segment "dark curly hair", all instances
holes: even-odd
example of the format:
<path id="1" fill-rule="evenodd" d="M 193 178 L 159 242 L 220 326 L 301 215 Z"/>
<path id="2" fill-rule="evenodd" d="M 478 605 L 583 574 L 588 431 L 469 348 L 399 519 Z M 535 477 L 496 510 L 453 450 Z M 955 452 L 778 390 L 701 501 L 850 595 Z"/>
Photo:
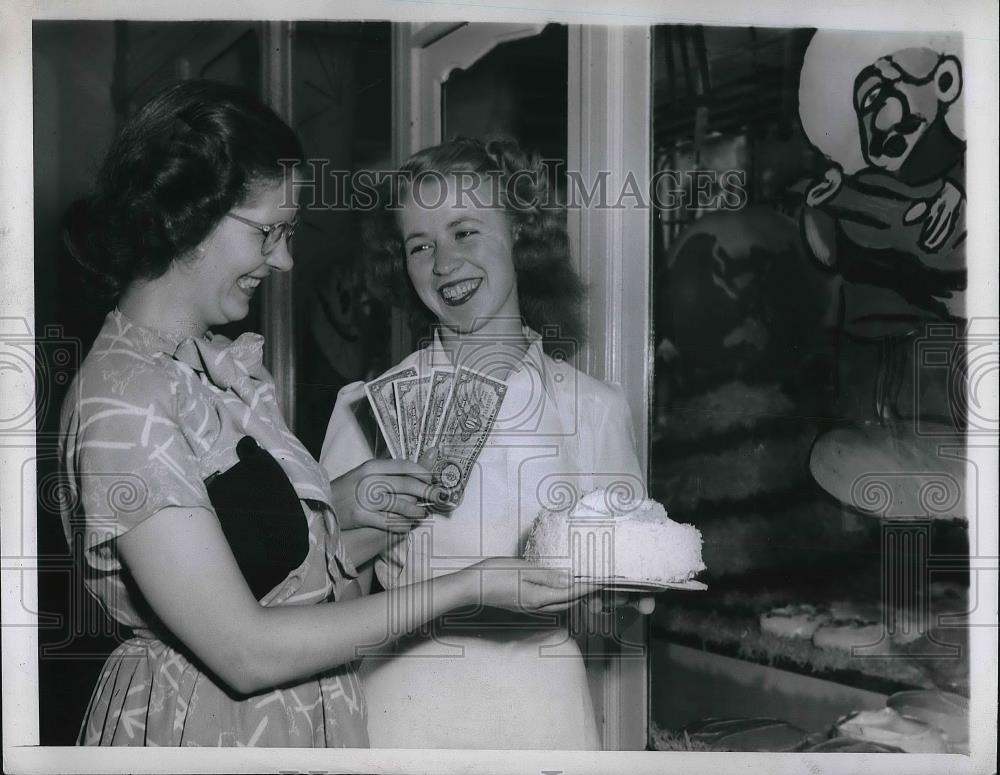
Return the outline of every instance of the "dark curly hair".
<path id="1" fill-rule="evenodd" d="M 92 194 L 73 203 L 63 217 L 63 239 L 70 253 L 91 272 L 104 293 L 116 298 L 134 280 L 156 278 L 165 273 L 174 260 L 186 254 L 204 240 L 228 211 L 251 198 L 262 185 L 281 180 L 286 172 L 282 161 L 301 161 L 304 153 L 295 134 L 279 116 L 250 93 L 225 84 L 202 80 L 185 80 L 158 93 L 126 121 L 107 152 Z"/>
<path id="2" fill-rule="evenodd" d="M 489 178 L 510 221 L 513 234 L 513 262 L 517 279 L 517 290 L 523 323 L 541 334 L 546 351 L 550 345 L 582 342 L 585 330 L 581 314 L 586 289 L 572 265 L 564 209 L 550 201 L 548 174 L 536 155 L 526 154 L 515 141 L 505 139 L 488 141 L 462 137 L 416 152 L 399 170 L 379 187 L 377 202 L 363 222 L 363 256 L 368 286 L 375 297 L 408 311 L 414 332 L 429 332 L 435 321 L 414 290 L 407 272 L 403 240 L 396 217 L 400 205 L 421 178 L 468 174 Z"/>

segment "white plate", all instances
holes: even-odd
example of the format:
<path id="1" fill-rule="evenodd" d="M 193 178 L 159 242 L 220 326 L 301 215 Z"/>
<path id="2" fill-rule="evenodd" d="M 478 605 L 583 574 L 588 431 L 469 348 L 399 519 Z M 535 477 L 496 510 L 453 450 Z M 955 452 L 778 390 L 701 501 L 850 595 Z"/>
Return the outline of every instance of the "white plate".
<path id="1" fill-rule="evenodd" d="M 574 580 L 598 584 L 607 589 L 617 591 L 644 592 L 652 592 L 668 590 L 702 591 L 707 590 L 707 585 L 697 580 L 689 580 L 681 582 L 656 582 L 630 579 L 619 576 L 601 578 L 584 576 L 576 576 Z"/>

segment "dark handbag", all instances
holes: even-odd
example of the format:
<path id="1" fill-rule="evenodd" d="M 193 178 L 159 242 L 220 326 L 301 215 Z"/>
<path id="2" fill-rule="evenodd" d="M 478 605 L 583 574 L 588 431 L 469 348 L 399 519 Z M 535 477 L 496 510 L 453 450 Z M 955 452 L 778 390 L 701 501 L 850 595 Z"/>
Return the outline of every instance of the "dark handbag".
<path id="1" fill-rule="evenodd" d="M 245 436 L 238 443 L 236 449 L 239 461 L 225 472 L 213 474 L 206 481 L 208 494 L 223 531 L 241 571 L 255 597 L 261 599 L 305 560 L 309 546 L 308 524 L 298 496 L 278 462 L 250 436 Z"/>

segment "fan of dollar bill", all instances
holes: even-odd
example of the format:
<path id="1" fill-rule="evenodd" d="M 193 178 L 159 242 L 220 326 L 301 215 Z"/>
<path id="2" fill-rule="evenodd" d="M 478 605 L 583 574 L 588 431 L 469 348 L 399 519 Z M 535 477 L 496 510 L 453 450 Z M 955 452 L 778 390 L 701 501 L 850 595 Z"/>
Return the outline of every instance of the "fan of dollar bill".
<path id="1" fill-rule="evenodd" d="M 365 384 L 365 390 L 377 423 L 392 457 L 422 462 L 429 450 L 436 450 L 431 467 L 434 481 L 448 488 L 453 502 L 460 500 L 472 470 L 499 413 L 507 388 L 504 382 L 465 367 L 456 370 L 435 368 L 428 374 L 419 374 L 415 367 L 407 367 L 385 375 Z"/>

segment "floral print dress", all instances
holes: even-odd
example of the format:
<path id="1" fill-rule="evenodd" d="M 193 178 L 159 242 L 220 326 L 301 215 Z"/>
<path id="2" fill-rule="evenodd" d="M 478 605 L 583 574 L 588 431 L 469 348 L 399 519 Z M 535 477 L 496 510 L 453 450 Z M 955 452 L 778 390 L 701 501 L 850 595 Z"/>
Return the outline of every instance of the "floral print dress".
<path id="1" fill-rule="evenodd" d="M 232 342 L 218 335 L 180 340 L 136 324 L 116 309 L 110 313 L 69 394 L 62 414 L 61 461 L 68 486 L 61 516 L 69 545 L 81 547 L 86 586 L 114 619 L 132 630 L 133 636 L 120 645 L 107 660 L 88 707 L 77 743 L 89 745 L 189 746 L 304 746 L 367 747 L 366 705 L 354 667 L 346 665 L 301 682 L 249 696 L 235 696 L 204 670 L 153 614 L 118 558 L 115 539 L 165 507 L 213 508 L 205 481 L 237 464 L 237 443 L 249 435 L 277 461 L 297 495 L 308 530 L 308 548 L 299 565 L 259 599 L 263 606 L 308 605 L 342 597 L 356 573 L 344 550 L 331 505 L 328 478 L 285 425 L 275 399 L 273 382 L 262 364 L 262 337 L 246 333 Z"/>

